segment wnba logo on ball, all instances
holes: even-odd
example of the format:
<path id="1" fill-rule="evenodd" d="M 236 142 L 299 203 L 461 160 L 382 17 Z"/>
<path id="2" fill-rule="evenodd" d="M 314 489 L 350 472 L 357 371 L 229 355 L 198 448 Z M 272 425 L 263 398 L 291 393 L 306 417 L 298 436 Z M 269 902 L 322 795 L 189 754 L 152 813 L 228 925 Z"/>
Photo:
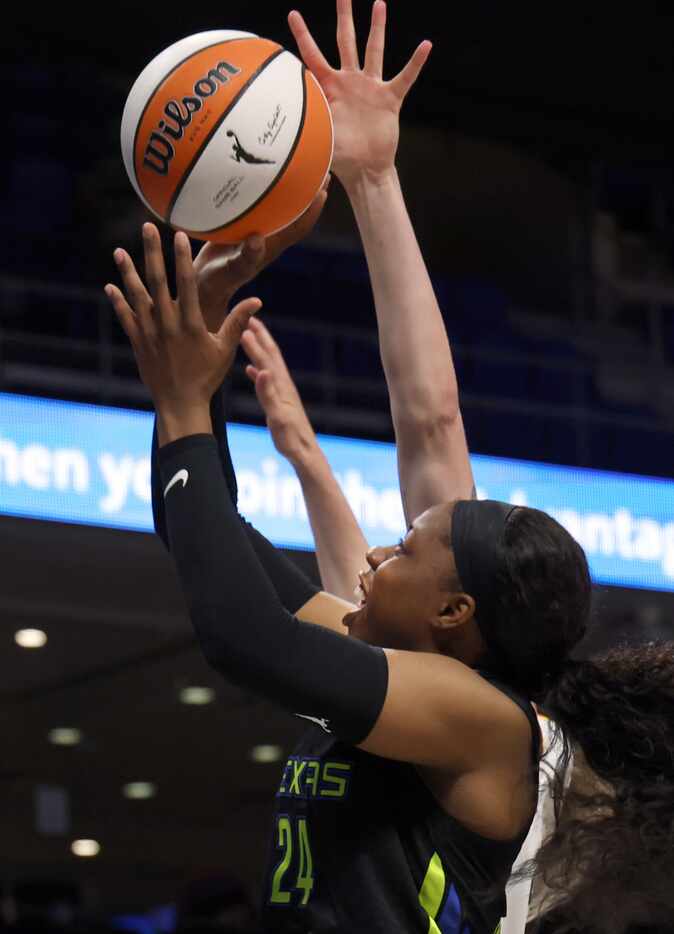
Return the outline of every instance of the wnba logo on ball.
<path id="1" fill-rule="evenodd" d="M 180 102 L 174 99 L 169 101 L 163 111 L 166 118 L 159 121 L 157 130 L 152 132 L 145 150 L 143 165 L 162 176 L 168 174 L 170 163 L 176 153 L 171 140 L 178 141 L 183 137 L 185 129 L 190 126 L 194 114 L 201 110 L 204 100 L 217 92 L 221 86 L 229 82 L 231 77 L 240 73 L 241 69 L 225 61 L 221 61 L 204 76 L 195 82 L 192 96 L 184 96 Z"/>

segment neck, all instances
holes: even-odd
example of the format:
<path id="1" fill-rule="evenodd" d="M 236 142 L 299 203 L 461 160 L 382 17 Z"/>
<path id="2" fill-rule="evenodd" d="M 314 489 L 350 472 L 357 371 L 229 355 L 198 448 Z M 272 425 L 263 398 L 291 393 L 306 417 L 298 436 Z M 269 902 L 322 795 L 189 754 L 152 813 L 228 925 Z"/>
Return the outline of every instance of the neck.
<path id="1" fill-rule="evenodd" d="M 449 656 L 472 668 L 479 667 L 487 654 L 485 644 L 476 623 L 472 620 L 453 629 L 443 631 L 436 640 L 436 651 Z"/>

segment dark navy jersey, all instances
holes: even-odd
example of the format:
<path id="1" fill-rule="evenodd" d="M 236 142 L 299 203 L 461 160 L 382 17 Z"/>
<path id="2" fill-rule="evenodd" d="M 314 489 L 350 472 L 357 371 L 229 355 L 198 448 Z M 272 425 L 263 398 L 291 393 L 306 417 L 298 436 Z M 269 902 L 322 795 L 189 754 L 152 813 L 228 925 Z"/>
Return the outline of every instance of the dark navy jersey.
<path id="1" fill-rule="evenodd" d="M 333 718 L 331 723 L 316 719 L 316 725 L 287 763 L 279 788 L 265 896 L 264 921 L 268 934 L 331 934 L 418 932 L 437 934 L 492 934 L 505 909 L 504 884 L 528 828 L 515 840 L 501 844 L 470 832 L 442 810 L 412 765 L 371 756 L 355 747 L 372 728 L 385 697 L 388 663 L 382 650 L 299 621 L 293 614 L 316 594 L 316 588 L 235 512 L 236 484 L 228 450 L 222 408 L 211 415 L 219 438 L 207 434 L 185 437 L 159 449 L 154 440 L 152 478 L 155 525 L 174 557 L 198 639 L 209 662 L 229 680 L 248 690 L 256 689 L 288 710 Z M 538 728 L 532 706 L 489 677 L 527 713 L 533 729 L 536 765 Z M 166 502 L 162 490 L 176 488 Z M 328 732 L 332 724 L 340 741 Z"/>
<path id="2" fill-rule="evenodd" d="M 504 842 L 488 839 L 470 831 L 443 811 L 413 765 L 381 758 L 340 742 L 325 731 L 326 723 L 313 727 L 286 764 L 278 790 L 270 856 L 264 894 L 263 929 L 268 934 L 428 934 L 493 934 L 505 912 L 505 882 L 529 829 L 528 824 L 514 840 Z M 487 678 L 522 707 L 532 726 L 532 770 L 538 768 L 539 730 L 533 706 L 500 683 Z"/>

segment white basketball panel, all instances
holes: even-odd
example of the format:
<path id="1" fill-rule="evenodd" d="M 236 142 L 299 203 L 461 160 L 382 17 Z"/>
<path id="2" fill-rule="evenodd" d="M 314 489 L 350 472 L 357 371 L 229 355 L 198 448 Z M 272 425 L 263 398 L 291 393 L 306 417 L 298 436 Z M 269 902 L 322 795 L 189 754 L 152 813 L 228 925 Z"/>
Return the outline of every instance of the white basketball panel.
<path id="1" fill-rule="evenodd" d="M 283 51 L 256 78 L 228 114 L 200 156 L 177 199 L 169 221 L 172 225 L 196 232 L 212 231 L 234 221 L 256 203 L 272 185 L 286 163 L 299 133 L 304 107 L 304 89 L 301 62 L 291 52 Z"/>

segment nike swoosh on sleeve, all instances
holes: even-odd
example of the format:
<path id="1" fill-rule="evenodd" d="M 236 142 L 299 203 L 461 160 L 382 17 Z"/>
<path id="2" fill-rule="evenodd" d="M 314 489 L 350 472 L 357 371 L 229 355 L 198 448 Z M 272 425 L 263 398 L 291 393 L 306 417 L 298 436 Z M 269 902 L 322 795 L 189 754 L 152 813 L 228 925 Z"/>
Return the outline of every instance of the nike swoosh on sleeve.
<path id="1" fill-rule="evenodd" d="M 177 483 L 182 482 L 183 488 L 185 488 L 189 478 L 189 472 L 185 469 L 181 469 L 175 474 L 166 487 L 164 493 L 164 497 L 165 499 L 168 493 Z"/>

